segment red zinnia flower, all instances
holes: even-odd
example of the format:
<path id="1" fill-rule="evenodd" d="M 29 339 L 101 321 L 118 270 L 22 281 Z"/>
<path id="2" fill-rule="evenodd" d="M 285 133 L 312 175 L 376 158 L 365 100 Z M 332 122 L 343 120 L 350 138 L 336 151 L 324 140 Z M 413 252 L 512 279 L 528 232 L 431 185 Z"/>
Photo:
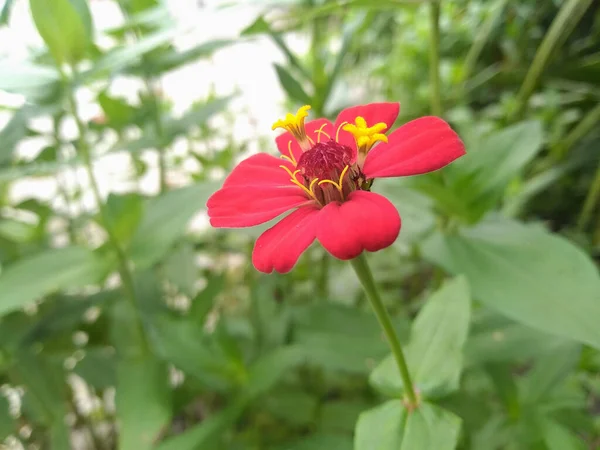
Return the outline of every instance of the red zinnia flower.
<path id="1" fill-rule="evenodd" d="M 273 124 L 273 129 L 282 128 L 288 130 L 275 139 L 282 159 L 263 153 L 252 156 L 240 163 L 226 179 L 222 188 L 212 195 L 207 204 L 211 224 L 215 227 L 233 228 L 254 226 L 268 221 L 291 209 L 295 210 L 260 236 L 255 244 L 252 258 L 255 268 L 268 274 L 274 270 L 283 273 L 290 271 L 302 253 L 316 238 L 330 254 L 342 260 L 355 259 L 363 250 L 376 251 L 393 244 L 399 233 L 401 222 L 397 209 L 384 197 L 370 191 L 374 178 L 417 175 L 440 169 L 465 153 L 463 142 L 446 122 L 436 117 L 423 117 L 409 122 L 387 136 L 383 133 L 390 129 L 399 114 L 399 103 L 375 103 L 343 109 L 334 124 L 323 118 L 304 123 L 310 106 L 301 107 L 295 116 L 291 114 Z"/>

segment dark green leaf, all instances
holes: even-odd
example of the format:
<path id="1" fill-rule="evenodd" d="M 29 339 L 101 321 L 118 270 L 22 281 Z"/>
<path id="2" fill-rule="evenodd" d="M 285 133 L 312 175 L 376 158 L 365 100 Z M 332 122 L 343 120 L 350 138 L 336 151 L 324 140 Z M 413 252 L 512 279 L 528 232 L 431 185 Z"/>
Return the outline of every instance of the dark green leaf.
<path id="1" fill-rule="evenodd" d="M 275 64 L 276 71 L 281 85 L 286 92 L 290 98 L 301 104 L 311 104 L 311 97 L 309 96 L 301 85 L 293 76 L 289 71 L 282 66 Z"/>
<path id="2" fill-rule="evenodd" d="M 16 423 L 13 417 L 9 413 L 9 406 L 8 402 L 4 396 L 0 395 L 0 442 L 4 441 L 6 437 L 16 432 Z"/>
<path id="3" fill-rule="evenodd" d="M 451 272 L 464 274 L 469 281 L 474 297 L 490 308 L 514 320 L 546 332 L 573 339 L 600 348 L 600 329 L 595 318 L 600 317 L 600 277 L 594 264 L 583 252 L 563 238 L 552 235 L 539 228 L 506 221 L 484 223 L 473 229 L 464 230 L 460 234 L 446 236 L 434 235 L 423 248 L 424 256 L 431 261 L 439 264 Z"/>
<path id="4" fill-rule="evenodd" d="M 299 348 L 292 345 L 287 347 L 281 347 L 260 357 L 250 368 L 248 381 L 245 387 L 245 392 L 251 399 L 265 392 L 273 387 L 287 371 L 305 361 L 305 353 Z"/>

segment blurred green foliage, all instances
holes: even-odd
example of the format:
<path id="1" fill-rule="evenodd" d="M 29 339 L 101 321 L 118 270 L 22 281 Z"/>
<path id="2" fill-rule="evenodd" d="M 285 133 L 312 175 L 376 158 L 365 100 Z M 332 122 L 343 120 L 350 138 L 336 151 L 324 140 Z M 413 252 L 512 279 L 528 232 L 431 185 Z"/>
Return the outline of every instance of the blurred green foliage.
<path id="1" fill-rule="evenodd" d="M 123 0 L 116 2 L 126 22 L 102 33 L 114 44 L 100 48 L 88 0 L 30 0 L 30 12 L 47 51 L 30 53 L 28 61 L 0 60 L 0 89 L 25 100 L 17 109 L 0 104 L 12 114 L 0 133 L 0 437 L 10 449 L 17 439 L 30 448 L 66 449 L 401 450 L 567 450 L 600 448 L 600 276 L 600 4 L 588 0 L 546 1 L 305 0 L 255 3 L 262 11 L 235 40 L 214 40 L 180 51 L 172 42 L 181 33 L 159 0 Z M 409 366 L 423 402 L 416 411 L 407 410 L 400 399 L 404 388 L 380 331 L 350 267 L 313 246 L 290 275 L 259 275 L 248 260 L 257 230 L 185 232 L 218 184 L 209 173 L 230 170 L 247 145 L 212 124 L 211 118 L 228 113 L 231 98 L 210 95 L 179 115 L 158 88 L 162 77 L 219 49 L 259 37 L 270 39 L 284 59 L 273 67 L 291 108 L 308 103 L 317 117 L 334 117 L 343 107 L 380 100 L 402 102 L 400 123 L 434 112 L 452 123 L 466 143 L 468 155 L 437 174 L 399 180 L 377 180 L 373 189 L 390 197 L 403 217 L 403 231 L 394 246 L 371 256 L 374 274 L 408 354 Z M 132 190 L 102 194 L 93 164 L 114 153 L 124 153 L 131 164 Z M 15 182 L 42 178 L 55 179 L 64 208 L 32 197 L 15 203 L 9 194 Z M 199 163 L 185 187 L 172 187 L 166 174 L 181 169 L 184 159 L 173 157 L 175 141 L 184 141 L 186 155 Z M 143 88 L 136 103 L 110 94 L 110 86 L 118 76 L 133 77 Z M 149 151 L 157 154 L 159 194 L 148 197 L 135 186 L 152 171 L 141 155 Z M 92 120 L 83 119 L 76 94 L 90 91 L 102 114 Z M 20 157 L 16 147 L 32 138 L 43 138 L 48 145 L 33 158 Z M 90 185 L 66 190 L 62 176 L 77 169 Z M 308 39 L 308 50 L 301 54 L 288 44 L 291 32 Z M 0 9 L 0 27 L 10 23 L 12 0 Z M 65 121 L 76 124 L 76 138 L 60 132 Z M 91 192 L 98 207 L 93 212 L 80 207 Z M 46 117 L 53 126 L 42 132 L 31 121 Z"/>

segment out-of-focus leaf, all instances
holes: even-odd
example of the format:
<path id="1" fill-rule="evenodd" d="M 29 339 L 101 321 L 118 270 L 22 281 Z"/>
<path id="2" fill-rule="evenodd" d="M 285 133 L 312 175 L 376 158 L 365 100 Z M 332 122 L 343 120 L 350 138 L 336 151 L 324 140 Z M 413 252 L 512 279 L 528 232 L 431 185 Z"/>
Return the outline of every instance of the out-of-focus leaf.
<path id="1" fill-rule="evenodd" d="M 98 101 L 104 112 L 110 126 L 119 129 L 121 129 L 131 124 L 137 111 L 136 108 L 127 103 L 124 99 L 110 96 L 105 92 L 103 92 L 98 95 Z"/>
<path id="2" fill-rule="evenodd" d="M 25 393 L 23 400 L 23 410 L 27 416 L 47 426 L 50 430 L 51 448 L 70 448 L 69 434 L 65 421 L 67 410 L 66 406 L 68 397 L 64 380 L 65 374 L 60 361 L 52 360 L 42 354 L 38 354 L 22 349 L 19 353 L 11 372 L 11 382 L 24 387 Z"/>
<path id="3" fill-rule="evenodd" d="M 542 423 L 542 430 L 544 442 L 549 450 L 584 450 L 588 448 L 582 440 L 575 434 L 556 421 L 551 419 L 545 419 Z"/>
<path id="4" fill-rule="evenodd" d="M 410 342 L 406 349 L 409 369 L 415 387 L 427 397 L 445 395 L 457 389 L 463 364 L 463 347 L 467 337 L 470 318 L 470 296 L 467 282 L 462 276 L 447 283 L 428 300 L 413 324 Z M 370 381 L 380 391 L 396 396 L 402 392 L 404 387 L 393 355 L 389 355 L 371 374 Z"/>
<path id="5" fill-rule="evenodd" d="M 10 241 L 22 244 L 29 241 L 33 238 L 36 231 L 36 224 L 27 223 L 22 221 L 8 218 L 4 219 L 0 219 L 0 237 L 4 238 Z"/>
<path id="6" fill-rule="evenodd" d="M 319 399 L 315 396 L 301 390 L 291 389 L 286 386 L 279 389 L 276 389 L 270 392 L 269 396 L 260 402 L 260 409 L 265 411 L 293 426 L 306 426 L 312 424 L 318 407 Z"/>
<path id="7" fill-rule="evenodd" d="M 113 232 L 118 241 L 123 243 L 129 242 L 142 218 L 144 205 L 140 196 L 135 194 L 110 194 L 107 199 L 105 206 L 106 212 L 106 217 Z"/>
<path id="8" fill-rule="evenodd" d="M 69 63 L 75 63 L 83 57 L 89 44 L 89 34 L 86 30 L 83 19 L 77 9 L 84 10 L 79 0 L 73 0 L 80 4 L 78 8 L 68 0 L 54 0 L 50 2 L 46 0 L 30 0 L 30 8 L 36 27 L 58 64 Z"/>
<path id="9" fill-rule="evenodd" d="M 319 429 L 326 431 L 352 433 L 359 417 L 362 412 L 367 410 L 371 406 L 364 401 L 348 400 L 336 400 L 324 403 L 320 407 Z"/>
<path id="10" fill-rule="evenodd" d="M 196 213 L 203 209 L 209 196 L 216 190 L 215 184 L 207 182 L 168 192 L 150 201 L 147 205 L 139 227 L 133 237 L 130 248 L 131 258 L 139 268 L 148 268 L 162 258 L 180 236 L 184 234 L 187 224 Z"/>
<path id="11" fill-rule="evenodd" d="M 5 440 L 4 439 L 8 436 L 16 432 L 16 424 L 13 418 L 9 413 L 9 406 L 8 402 L 4 396 L 0 395 L 0 442 Z"/>
<path id="12" fill-rule="evenodd" d="M 87 347 L 85 351 L 85 357 L 80 361 L 78 361 L 73 371 L 84 379 L 90 385 L 98 391 L 102 391 L 117 384 L 117 359 L 115 351 L 113 347 L 99 348 L 91 348 Z"/>
<path id="13" fill-rule="evenodd" d="M 30 163 L 18 166 L 4 168 L 0 169 L 0 183 L 4 183 L 26 177 L 42 176 L 45 175 L 53 174 L 63 169 L 78 165 L 81 161 L 79 157 L 76 157 L 64 162 L 42 163 Z"/>
<path id="14" fill-rule="evenodd" d="M 549 234 L 538 227 L 528 226 L 509 221 L 491 221 L 470 229 L 466 229 L 455 235 L 434 235 L 423 245 L 423 255 L 430 261 L 440 265 L 450 272 L 466 275 L 474 297 L 490 308 L 516 321 L 546 332 L 573 339 L 600 348 L 600 331 L 596 319 L 600 314 L 600 276 L 592 261 L 581 251 L 563 238 Z"/>
<path id="15" fill-rule="evenodd" d="M 545 355 L 537 360 L 533 368 L 522 381 L 520 385 L 522 402 L 528 404 L 535 406 L 539 405 L 552 390 L 554 388 L 558 387 L 565 377 L 574 370 L 580 358 L 581 350 L 581 346 L 571 342 L 567 342 L 561 346 L 549 355 Z"/>
<path id="16" fill-rule="evenodd" d="M 181 33 L 181 30 L 175 29 L 167 29 L 145 37 L 130 45 L 115 48 L 107 53 L 95 63 L 89 71 L 82 75 L 84 78 L 91 77 L 101 76 L 107 72 L 117 72 L 124 69 L 133 64 L 138 63 L 141 57 L 150 52 L 169 42 L 176 36 Z"/>
<path id="17" fill-rule="evenodd" d="M 461 421 L 453 414 L 433 404 L 423 403 L 415 411 L 407 412 L 400 399 L 396 399 L 361 414 L 356 427 L 354 450 L 452 450 L 456 448 Z"/>
<path id="18" fill-rule="evenodd" d="M 164 364 L 149 356 L 145 358 L 133 359 L 127 358 L 118 362 L 117 369 L 117 386 L 116 395 L 117 419 L 119 426 L 119 448 L 125 450 L 136 450 L 153 449 L 162 429 L 166 426 L 171 416 L 171 390 L 169 385 L 167 368 Z"/>
<path id="19" fill-rule="evenodd" d="M 31 101 L 38 101 L 47 99 L 53 97 L 59 89 L 60 85 L 60 76 L 56 69 L 52 67 L 22 62 L 17 63 L 5 60 L 0 61 L 0 89 L 12 93 L 24 95 Z"/>
<path id="20" fill-rule="evenodd" d="M 236 400 L 218 412 L 205 419 L 199 424 L 187 430 L 179 435 L 166 440 L 156 447 L 157 450 L 195 450 L 203 448 L 218 448 L 214 443 L 221 433 L 232 425 L 242 413 L 248 402 L 247 398 L 241 398 Z"/>
<path id="21" fill-rule="evenodd" d="M 196 257 L 193 246 L 189 244 L 182 244 L 174 252 L 170 254 L 163 265 L 164 276 L 179 289 L 178 290 L 189 297 L 193 297 L 197 293 L 196 282 L 198 278 L 198 268 L 195 261 Z"/>
<path id="22" fill-rule="evenodd" d="M 193 107 L 180 118 L 166 121 L 165 126 L 165 133 L 167 134 L 169 142 L 179 135 L 185 133 L 192 127 L 202 125 L 210 118 L 217 113 L 222 111 L 232 98 L 230 97 L 220 97 L 198 105 Z"/>
<path id="23" fill-rule="evenodd" d="M 352 450 L 352 439 L 348 436 L 342 435 L 318 433 L 295 441 L 294 442 L 277 447 L 277 450 L 315 450 L 319 449 L 328 450 Z"/>
<path id="24" fill-rule="evenodd" d="M 173 70 L 202 58 L 212 55 L 216 51 L 234 43 L 236 41 L 223 39 L 217 39 L 199 44 L 196 46 L 181 52 L 167 52 L 163 55 L 157 55 L 147 62 L 144 70 L 148 70 L 153 73 L 160 73 Z"/>
<path id="25" fill-rule="evenodd" d="M 14 0 L 6 0 L 4 4 L 4 5 L 0 11 L 0 26 L 2 26 L 7 25 L 10 19 L 10 16 Z"/>
<path id="26" fill-rule="evenodd" d="M 275 68 L 281 85 L 286 92 L 290 98 L 296 101 L 301 104 L 311 104 L 311 97 L 309 96 L 301 85 L 293 76 L 289 71 L 282 66 L 275 64 Z"/>
<path id="27" fill-rule="evenodd" d="M 249 373 L 248 381 L 245 387 L 245 394 L 253 398 L 263 393 L 272 388 L 289 369 L 305 361 L 305 354 L 300 347 L 293 346 L 281 347 L 260 357 L 251 367 Z"/>
<path id="28" fill-rule="evenodd" d="M 100 258 L 90 250 L 82 247 L 71 246 L 66 248 L 45 251 L 18 261 L 7 267 L 0 274 L 0 291 L 2 295 L 0 302 L 0 315 L 19 308 L 30 302 L 39 298 L 44 295 L 67 288 L 74 288 L 96 283 L 107 273 L 107 262 Z"/>

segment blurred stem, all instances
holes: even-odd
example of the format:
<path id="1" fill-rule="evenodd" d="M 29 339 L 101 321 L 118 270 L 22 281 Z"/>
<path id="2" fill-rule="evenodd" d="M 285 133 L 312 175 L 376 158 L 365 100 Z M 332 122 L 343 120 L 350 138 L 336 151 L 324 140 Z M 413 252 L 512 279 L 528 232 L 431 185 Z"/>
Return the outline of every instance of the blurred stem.
<path id="1" fill-rule="evenodd" d="M 549 29 L 539 47 L 524 80 L 518 95 L 518 105 L 515 113 L 514 118 L 518 120 L 522 117 L 527 107 L 528 101 L 536 87 L 540 78 L 548 63 L 551 57 L 564 42 L 573 30 L 593 0 L 568 0 L 563 3 L 561 8 L 555 17 Z"/>
<path id="2" fill-rule="evenodd" d="M 112 248 L 117 258 L 119 266 L 119 272 L 125 293 L 128 300 L 135 313 L 136 323 L 138 330 L 140 342 L 145 350 L 147 345 L 143 326 L 137 313 L 138 307 L 133 278 L 129 265 L 128 258 L 112 228 L 108 212 L 102 198 L 98 184 L 93 169 L 93 164 L 87 138 L 88 131 L 86 126 L 79 116 L 79 113 L 75 96 L 74 87 L 72 84 L 69 88 L 68 100 L 72 115 L 76 123 L 79 135 L 77 142 L 77 149 L 82 158 L 86 171 L 88 175 L 92 191 L 99 210 L 101 224 L 107 233 L 109 246 Z M 76 67 L 72 67 L 73 79 L 77 79 Z M 63 79 L 68 82 L 67 76 L 63 73 Z"/>
<path id="3" fill-rule="evenodd" d="M 73 217 L 72 214 L 73 209 L 70 195 L 59 173 L 56 173 L 56 181 L 58 189 L 65 202 L 67 213 L 67 230 L 70 242 L 75 244 L 76 240 L 76 235 Z M 63 158 L 62 151 L 62 141 L 60 135 L 60 126 L 62 118 L 62 114 L 53 117 L 53 137 L 56 147 L 56 160 L 62 162 Z"/>
<path id="4" fill-rule="evenodd" d="M 583 207 L 578 220 L 577 227 L 580 231 L 584 230 L 587 226 L 591 218 L 594 211 L 595 207 L 597 207 L 600 200 L 600 165 L 599 163 L 594 179 L 586 197 Z"/>
<path id="5" fill-rule="evenodd" d="M 441 0 L 436 1 L 434 0 L 430 2 L 430 46 L 429 50 L 430 68 L 431 100 L 431 111 L 433 115 L 441 116 L 442 112 L 441 96 L 440 75 L 439 50 L 440 34 L 439 26 L 440 6 Z"/>
<path id="6" fill-rule="evenodd" d="M 600 121 L 600 104 L 599 104 L 587 113 L 583 118 L 558 145 L 554 148 L 552 152 L 555 160 L 562 160 L 566 154 L 571 148 L 591 131 L 595 128 L 596 124 Z"/>
<path id="7" fill-rule="evenodd" d="M 389 343 L 402 379 L 407 398 L 409 409 L 417 407 L 419 403 L 414 388 L 403 351 L 389 314 L 379 295 L 375 282 L 364 252 L 350 261 L 363 287 L 364 291 L 370 302 Z"/>

